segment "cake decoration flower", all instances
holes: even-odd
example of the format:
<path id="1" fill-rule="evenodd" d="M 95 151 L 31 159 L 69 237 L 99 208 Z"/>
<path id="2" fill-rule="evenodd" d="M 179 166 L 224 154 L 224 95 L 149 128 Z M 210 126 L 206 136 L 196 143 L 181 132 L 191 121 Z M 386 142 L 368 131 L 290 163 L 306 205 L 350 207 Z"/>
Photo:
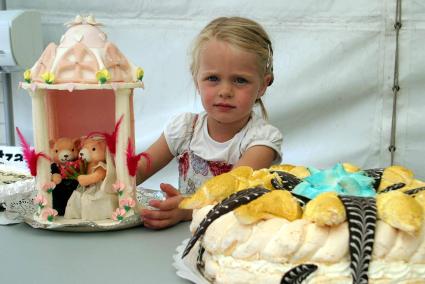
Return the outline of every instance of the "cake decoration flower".
<path id="1" fill-rule="evenodd" d="M 37 195 L 34 200 L 34 204 L 38 205 L 39 208 L 42 209 L 47 205 L 47 201 L 46 197 L 45 197 L 42 195 Z"/>
<path id="2" fill-rule="evenodd" d="M 320 170 L 313 168 L 309 168 L 311 175 L 305 178 L 304 181 L 299 184 L 294 188 L 293 192 L 297 194 L 305 196 L 311 199 L 324 192 L 335 192 L 341 195 L 348 195 L 368 197 L 372 197 L 376 195 L 376 193 L 372 185 L 373 179 L 365 175 L 361 171 L 352 173 L 346 171 L 342 164 L 337 164 L 332 169 Z"/>
<path id="3" fill-rule="evenodd" d="M 114 192 L 118 193 L 119 196 L 122 196 L 123 193 L 125 188 L 125 184 L 124 183 L 120 181 L 117 181 L 112 185 Z"/>
<path id="4" fill-rule="evenodd" d="M 126 210 L 122 208 L 117 208 L 115 212 L 113 212 L 112 217 L 112 219 L 116 221 L 120 221 L 120 222 L 124 219 L 126 212 Z"/>
<path id="5" fill-rule="evenodd" d="M 42 187 L 43 191 L 47 192 L 48 193 L 52 193 L 52 192 L 54 189 L 56 185 L 54 182 L 49 182 L 45 183 Z"/>
<path id="6" fill-rule="evenodd" d="M 141 67 L 137 67 L 136 70 L 136 76 L 137 80 L 142 81 L 142 80 L 144 76 L 144 71 Z"/>
<path id="7" fill-rule="evenodd" d="M 135 207 L 136 203 L 132 198 L 126 198 L 119 201 L 120 208 L 121 207 L 123 207 L 127 213 L 131 208 Z"/>
<path id="8" fill-rule="evenodd" d="M 107 69 L 102 69 L 96 72 L 96 78 L 100 84 L 104 84 L 105 83 L 109 80 L 111 79 L 110 73 L 109 73 Z"/>
<path id="9" fill-rule="evenodd" d="M 42 218 L 50 222 L 51 222 L 55 219 L 53 218 L 58 215 L 58 213 L 55 209 L 49 208 L 45 208 L 47 209 L 43 210 L 42 214 Z"/>
<path id="10" fill-rule="evenodd" d="M 23 74 L 25 82 L 30 83 L 31 83 L 31 71 L 32 70 L 28 69 L 23 73 L 25 74 Z"/>
<path id="11" fill-rule="evenodd" d="M 50 84 L 52 84 L 54 82 L 55 78 L 54 74 L 50 72 L 46 72 L 41 75 L 41 76 L 45 83 Z"/>

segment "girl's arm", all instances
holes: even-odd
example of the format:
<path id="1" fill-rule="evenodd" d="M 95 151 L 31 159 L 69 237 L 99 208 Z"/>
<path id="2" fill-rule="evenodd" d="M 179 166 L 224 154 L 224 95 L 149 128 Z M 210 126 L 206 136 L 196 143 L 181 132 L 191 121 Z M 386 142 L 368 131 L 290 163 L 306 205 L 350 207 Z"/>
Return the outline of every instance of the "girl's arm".
<path id="1" fill-rule="evenodd" d="M 156 208 L 158 210 L 153 210 L 143 209 L 140 211 L 145 227 L 155 229 L 160 229 L 169 227 L 181 221 L 190 220 L 192 215 L 192 210 L 187 210 L 179 209 L 178 206 L 183 197 L 179 192 L 179 191 L 169 184 L 161 184 L 160 186 L 161 190 L 166 194 L 166 199 L 162 201 L 158 200 L 150 200 L 149 205 Z M 174 157 L 170 151 L 163 134 L 145 151 L 151 158 L 151 163 L 149 167 L 146 159 L 141 159 L 138 164 L 137 179 L 137 183 L 141 183 L 147 179 L 168 164 Z"/>
<path id="2" fill-rule="evenodd" d="M 144 152 L 150 156 L 151 162 L 149 166 L 147 160 L 143 158 L 139 160 L 137 172 L 136 183 L 139 184 L 147 179 L 161 169 L 167 165 L 174 157 L 170 151 L 167 143 L 163 134 Z"/>
<path id="3" fill-rule="evenodd" d="M 250 166 L 255 170 L 263 168 L 267 168 L 271 166 L 273 161 L 276 156 L 276 151 L 271 148 L 266 146 L 260 145 L 256 145 L 258 146 L 253 146 L 249 148 L 245 151 L 240 159 L 233 168 L 240 166 Z"/>

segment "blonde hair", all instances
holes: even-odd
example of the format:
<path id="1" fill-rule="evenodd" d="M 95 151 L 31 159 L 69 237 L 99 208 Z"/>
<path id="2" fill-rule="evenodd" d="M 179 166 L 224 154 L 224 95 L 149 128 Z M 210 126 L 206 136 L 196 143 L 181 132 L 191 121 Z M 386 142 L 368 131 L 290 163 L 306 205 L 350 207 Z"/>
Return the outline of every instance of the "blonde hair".
<path id="1" fill-rule="evenodd" d="M 198 35 L 195 39 L 192 50 L 192 62 L 190 68 L 195 83 L 199 68 L 199 57 L 202 46 L 208 41 L 212 39 L 217 39 L 226 42 L 244 50 L 256 54 L 259 70 L 261 76 L 267 75 L 271 75 L 271 79 L 268 85 L 269 87 L 272 83 L 274 78 L 273 71 L 273 50 L 271 42 L 268 35 L 262 26 L 256 22 L 247 18 L 237 17 L 220 17 L 210 22 Z M 260 97 L 256 102 L 260 105 L 262 116 L 267 120 L 267 111 Z"/>

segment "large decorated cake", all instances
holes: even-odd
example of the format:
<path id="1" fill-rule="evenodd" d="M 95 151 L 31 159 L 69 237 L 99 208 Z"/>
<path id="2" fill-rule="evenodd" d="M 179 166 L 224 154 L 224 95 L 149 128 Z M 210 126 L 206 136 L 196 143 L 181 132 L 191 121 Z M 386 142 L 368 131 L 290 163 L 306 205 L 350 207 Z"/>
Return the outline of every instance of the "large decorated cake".
<path id="1" fill-rule="evenodd" d="M 138 161 L 144 154 L 134 154 L 134 132 L 133 89 L 143 87 L 143 70 L 131 63 L 101 29 L 102 25 L 91 15 L 86 17 L 78 16 L 67 24 L 68 29 L 62 37 L 59 44 L 52 43 L 48 45 L 35 65 L 24 73 L 24 81 L 19 85 L 28 91 L 32 100 L 34 143 L 34 148 L 30 146 L 21 132 L 17 129 L 24 155 L 31 173 L 36 179 L 37 195 L 34 200 L 36 211 L 28 220 L 32 226 L 46 228 L 70 228 L 81 227 L 90 230 L 123 228 L 141 223 L 137 208 L 135 175 Z"/>
<path id="2" fill-rule="evenodd" d="M 362 170 L 351 164 L 338 164 L 332 168 L 323 170 L 298 166 L 282 165 L 256 171 L 246 167 L 240 167 L 211 179 L 202 185 L 194 195 L 183 200 L 179 207 L 187 209 L 194 209 L 193 218 L 190 228 L 192 236 L 181 255 L 183 259 L 190 259 L 193 266 L 209 281 L 216 283 L 425 283 L 425 183 L 415 178 L 411 171 L 398 165 L 382 169 Z"/>

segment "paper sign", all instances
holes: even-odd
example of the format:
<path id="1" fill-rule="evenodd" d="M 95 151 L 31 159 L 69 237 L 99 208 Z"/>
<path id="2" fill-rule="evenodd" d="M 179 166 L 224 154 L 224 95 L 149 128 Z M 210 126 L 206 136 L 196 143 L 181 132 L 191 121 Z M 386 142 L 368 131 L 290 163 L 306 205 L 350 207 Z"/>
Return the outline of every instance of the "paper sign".
<path id="1" fill-rule="evenodd" d="M 0 146 L 0 164 L 7 165 L 11 165 L 24 168 L 26 167 L 26 163 L 23 157 L 22 150 L 22 148 L 17 146 Z"/>

